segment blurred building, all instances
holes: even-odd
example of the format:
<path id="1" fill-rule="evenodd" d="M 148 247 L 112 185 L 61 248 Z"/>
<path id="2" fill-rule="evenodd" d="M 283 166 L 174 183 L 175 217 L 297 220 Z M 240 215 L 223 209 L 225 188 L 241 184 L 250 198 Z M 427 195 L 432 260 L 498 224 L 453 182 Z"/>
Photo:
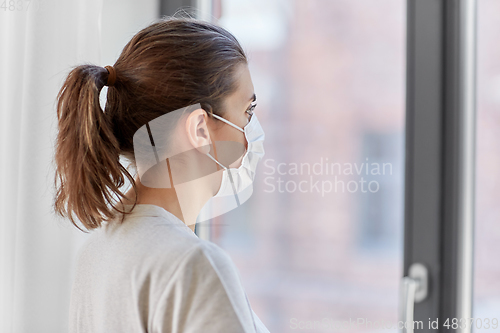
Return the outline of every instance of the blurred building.
<path id="1" fill-rule="evenodd" d="M 237 264 L 252 305 L 272 332 L 289 332 L 298 321 L 339 321 L 364 319 L 396 324 L 399 281 L 402 274 L 402 253 L 405 89 L 405 3 L 397 0 L 369 1 L 336 0 L 332 1 L 223 1 L 220 24 L 235 34 L 249 54 L 251 71 L 258 102 L 256 111 L 266 132 L 266 154 L 259 168 L 252 198 L 240 208 L 219 218 L 214 224 L 229 224 L 219 226 L 214 240 L 229 252 Z M 368 332 L 376 329 L 368 327 L 352 327 L 345 331 Z"/>

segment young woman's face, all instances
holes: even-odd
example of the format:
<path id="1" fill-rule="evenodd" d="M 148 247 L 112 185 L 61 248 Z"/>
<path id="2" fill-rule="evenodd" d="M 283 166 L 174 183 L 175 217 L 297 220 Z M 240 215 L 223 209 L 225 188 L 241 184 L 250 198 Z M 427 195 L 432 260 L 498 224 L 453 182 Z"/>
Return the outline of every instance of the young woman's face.
<path id="1" fill-rule="evenodd" d="M 238 81 L 238 89 L 224 101 L 225 112 L 222 116 L 227 120 L 243 129 L 246 126 L 250 119 L 250 115 L 247 111 L 250 107 L 255 98 L 254 88 L 249 70 L 247 64 L 241 64 L 235 74 Z M 247 149 L 247 144 L 244 133 L 229 125 L 217 119 L 211 119 L 210 130 L 214 135 L 216 141 L 232 141 L 241 143 Z M 241 158 L 231 165 L 231 167 L 236 167 L 240 165 Z"/>

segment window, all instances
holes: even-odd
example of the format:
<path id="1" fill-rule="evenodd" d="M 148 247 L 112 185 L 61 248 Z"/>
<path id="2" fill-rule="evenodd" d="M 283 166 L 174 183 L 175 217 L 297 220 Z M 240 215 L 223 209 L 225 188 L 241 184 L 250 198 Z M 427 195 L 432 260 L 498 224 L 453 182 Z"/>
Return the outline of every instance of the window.
<path id="1" fill-rule="evenodd" d="M 222 16 L 218 22 L 239 39 L 250 58 L 250 70 L 259 102 L 255 110 L 266 132 L 265 155 L 259 166 L 252 197 L 242 207 L 213 220 L 213 240 L 229 252 L 240 271 L 250 301 L 256 312 L 272 332 L 288 332 L 320 320 L 323 325 L 338 325 L 345 321 L 358 321 L 352 332 L 371 332 L 382 320 L 388 325 L 397 323 L 398 293 L 402 267 L 405 95 L 405 2 L 397 0 L 372 1 L 330 0 L 296 1 L 254 1 L 222 1 Z M 371 173 L 374 164 L 385 165 L 386 174 Z M 370 167 L 370 174 L 366 176 L 366 167 Z"/>

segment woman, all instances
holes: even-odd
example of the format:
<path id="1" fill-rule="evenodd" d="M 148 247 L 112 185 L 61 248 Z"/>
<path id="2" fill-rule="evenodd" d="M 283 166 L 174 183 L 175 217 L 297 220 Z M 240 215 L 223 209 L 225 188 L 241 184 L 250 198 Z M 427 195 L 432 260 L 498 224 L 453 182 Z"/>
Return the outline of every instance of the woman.
<path id="1" fill-rule="evenodd" d="M 138 32 L 125 47 L 114 66 L 80 65 L 70 72 L 59 93 L 57 107 L 59 126 L 56 148 L 56 185 L 55 212 L 69 218 L 77 228 L 93 231 L 79 253 L 70 306 L 70 332 L 269 332 L 251 308 L 241 283 L 238 271 L 228 255 L 217 245 L 198 238 L 194 232 L 195 221 L 203 210 L 209 218 L 213 199 L 228 199 L 230 193 L 239 205 L 242 191 L 252 182 L 256 165 L 264 153 L 262 146 L 264 135 L 253 111 L 256 102 L 246 56 L 236 38 L 221 27 L 191 18 L 169 17 L 153 24 Z M 105 112 L 99 106 L 99 93 L 104 85 L 109 85 Z M 135 178 L 119 162 L 120 155 L 127 158 L 138 172 Z M 119 190 L 126 178 L 131 182 L 132 187 L 126 194 Z M 223 207 L 217 215 L 232 208 Z M 151 156 L 155 156 L 157 162 L 151 163 Z"/>

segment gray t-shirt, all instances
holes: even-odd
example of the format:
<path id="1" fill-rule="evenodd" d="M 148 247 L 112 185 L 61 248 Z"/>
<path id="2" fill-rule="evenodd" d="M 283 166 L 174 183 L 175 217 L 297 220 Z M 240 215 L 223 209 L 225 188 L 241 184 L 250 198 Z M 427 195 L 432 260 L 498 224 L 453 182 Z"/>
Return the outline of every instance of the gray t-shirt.
<path id="1" fill-rule="evenodd" d="M 79 252 L 70 305 L 70 333 L 119 333 L 134 332 L 163 333 L 167 332 L 178 333 L 232 333 L 269 332 L 251 308 L 241 282 L 238 270 L 227 253 L 214 243 L 201 239 L 179 219 L 161 207 L 148 204 L 140 204 L 127 216 L 122 224 L 112 221 L 93 231 Z M 133 206 L 127 205 L 127 210 Z"/>

